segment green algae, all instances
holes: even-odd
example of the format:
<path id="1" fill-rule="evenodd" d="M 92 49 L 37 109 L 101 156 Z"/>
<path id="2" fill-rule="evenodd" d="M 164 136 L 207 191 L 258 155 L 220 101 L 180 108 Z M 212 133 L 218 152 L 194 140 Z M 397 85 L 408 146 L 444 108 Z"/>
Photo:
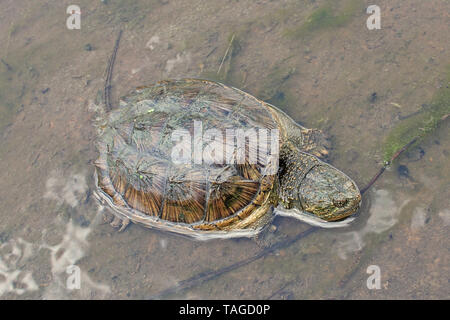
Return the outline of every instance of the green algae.
<path id="1" fill-rule="evenodd" d="M 383 147 L 384 155 L 384 161 L 389 161 L 394 154 L 407 144 L 415 139 L 416 139 L 415 144 L 417 144 L 430 134 L 438 127 L 441 122 L 445 121 L 450 113 L 450 65 L 447 66 L 445 83 L 434 95 L 428 107 L 423 111 L 408 118 L 403 120 L 395 127 L 392 130 L 385 139 Z"/>
<path id="2" fill-rule="evenodd" d="M 276 65 L 272 68 L 267 76 L 262 81 L 261 88 L 258 93 L 258 98 L 279 107 L 293 107 L 293 103 L 294 99 L 288 90 L 283 90 L 286 83 L 293 75 L 297 73 L 296 68 L 289 65 L 282 61 Z"/>
<path id="3" fill-rule="evenodd" d="M 283 35 L 291 38 L 302 39 L 318 31 L 327 30 L 338 28 L 345 26 L 351 21 L 360 8 L 362 8 L 362 2 L 359 0 L 348 0 L 343 3 L 342 8 L 337 8 L 335 2 L 329 1 L 317 9 L 313 11 L 311 15 L 299 26 L 284 31 Z"/>
<path id="4" fill-rule="evenodd" d="M 16 72 L 13 71 L 17 68 L 15 66 L 11 66 L 10 62 L 8 60 L 7 67 L 3 63 L 0 67 L 0 131 L 6 126 L 11 123 L 18 111 L 21 105 L 24 94 L 26 89 L 25 85 L 19 78 Z"/>
<path id="5" fill-rule="evenodd" d="M 288 107 L 294 105 L 295 99 L 289 91 L 284 89 L 286 83 L 291 77 L 297 73 L 296 68 L 286 63 L 287 58 L 273 66 L 267 75 L 260 81 L 255 95 L 260 99 L 279 107 Z M 209 71 L 202 72 L 201 77 L 206 79 L 220 82 L 229 85 L 237 87 L 241 87 L 243 83 L 242 79 L 244 78 L 242 72 L 235 67 L 234 60 L 234 56 L 241 50 L 240 39 L 235 37 L 232 42 L 228 55 L 231 57 L 224 59 L 224 63 L 219 72 Z"/>
<path id="6" fill-rule="evenodd" d="M 96 17 L 91 20 L 101 21 L 105 25 L 122 25 L 130 30 L 142 26 L 145 20 L 151 11 L 155 9 L 156 6 L 160 4 L 157 0 L 145 1 L 127 0 L 110 0 L 102 5 L 108 10 L 99 10 Z"/>

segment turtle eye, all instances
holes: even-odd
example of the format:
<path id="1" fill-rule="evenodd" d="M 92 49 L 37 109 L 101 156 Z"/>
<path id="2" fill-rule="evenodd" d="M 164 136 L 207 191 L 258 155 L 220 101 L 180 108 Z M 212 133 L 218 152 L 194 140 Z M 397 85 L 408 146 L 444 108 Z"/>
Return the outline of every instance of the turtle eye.
<path id="1" fill-rule="evenodd" d="M 346 199 L 337 199 L 339 200 L 334 199 L 333 201 L 333 205 L 339 208 L 341 208 L 345 206 L 348 202 L 348 200 Z"/>

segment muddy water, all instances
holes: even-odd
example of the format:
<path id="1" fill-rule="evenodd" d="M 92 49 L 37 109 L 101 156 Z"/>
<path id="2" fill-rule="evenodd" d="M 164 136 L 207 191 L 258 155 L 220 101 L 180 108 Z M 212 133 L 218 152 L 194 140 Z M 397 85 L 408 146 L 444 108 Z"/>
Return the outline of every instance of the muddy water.
<path id="1" fill-rule="evenodd" d="M 381 30 L 369 31 L 366 26 L 367 1 L 183 1 L 167 0 L 139 1 L 77 1 L 82 13 L 80 30 L 67 30 L 65 12 L 69 2 L 6 0 L 0 3 L 0 135 L 0 299 L 74 299 L 147 298 L 199 273 L 218 269 L 250 257 L 262 249 L 249 239 L 198 242 L 133 225 L 120 234 L 102 220 L 103 209 L 92 196 L 95 129 L 93 125 L 97 92 L 102 86 L 104 70 L 119 28 L 125 30 L 115 69 L 112 92 L 114 101 L 136 86 L 166 78 L 199 77 L 220 80 L 276 104 L 304 126 L 320 128 L 329 135 L 333 143 L 330 162 L 353 178 L 359 185 L 364 185 L 382 164 L 384 139 L 394 127 L 409 116 L 428 108 L 437 90 L 448 85 L 445 71 L 450 62 L 450 1 L 376 1 L 381 9 Z M 366 196 L 359 218 L 351 227 L 339 230 L 321 230 L 251 263 L 166 298 L 254 298 L 258 299 L 365 298 L 448 298 L 450 208 L 449 203 L 449 125 L 445 121 L 416 147 L 400 158 Z M 307 229 L 307 225 L 285 218 L 277 218 L 271 241 L 281 241 Z M 367 289 L 367 270 L 373 264 L 380 269 L 380 289 Z M 70 266 L 77 266 L 81 276 L 80 289 L 70 290 Z"/>

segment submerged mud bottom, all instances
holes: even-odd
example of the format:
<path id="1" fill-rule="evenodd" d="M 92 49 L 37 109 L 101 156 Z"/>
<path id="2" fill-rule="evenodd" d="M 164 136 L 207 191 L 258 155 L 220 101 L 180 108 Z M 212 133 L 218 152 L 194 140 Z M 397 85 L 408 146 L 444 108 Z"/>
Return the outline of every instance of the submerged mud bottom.
<path id="1" fill-rule="evenodd" d="M 202 273 L 200 273 L 192 277 L 177 283 L 177 285 L 173 286 L 147 298 L 149 300 L 153 300 L 164 299 L 171 295 L 180 293 L 214 279 L 220 276 L 256 261 L 276 251 L 290 246 L 298 241 L 321 229 L 313 226 L 308 229 L 301 232 L 285 241 L 280 242 L 272 246 L 262 250 L 253 256 L 217 270 L 209 271 Z"/>

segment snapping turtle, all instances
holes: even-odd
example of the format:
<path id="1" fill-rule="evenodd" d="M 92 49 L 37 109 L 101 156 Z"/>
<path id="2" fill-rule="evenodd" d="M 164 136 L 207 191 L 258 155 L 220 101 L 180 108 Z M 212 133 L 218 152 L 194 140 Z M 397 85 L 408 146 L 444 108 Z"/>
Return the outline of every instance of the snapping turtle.
<path id="1" fill-rule="evenodd" d="M 112 68 L 120 37 L 108 66 L 104 97 L 106 110 L 100 124 L 97 145 L 100 157 L 95 161 L 97 192 L 101 199 L 109 204 L 115 216 L 115 225 L 121 220 L 123 229 L 130 221 L 149 227 L 162 229 L 203 239 L 218 237 L 254 236 L 278 214 L 290 216 L 324 227 L 345 225 L 360 206 L 361 194 L 356 184 L 348 176 L 320 159 L 327 155 L 327 141 L 319 130 L 307 129 L 299 125 L 279 109 L 235 88 L 211 81 L 195 79 L 167 80 L 138 88 L 121 99 L 119 108 L 111 108 L 109 93 Z"/>

